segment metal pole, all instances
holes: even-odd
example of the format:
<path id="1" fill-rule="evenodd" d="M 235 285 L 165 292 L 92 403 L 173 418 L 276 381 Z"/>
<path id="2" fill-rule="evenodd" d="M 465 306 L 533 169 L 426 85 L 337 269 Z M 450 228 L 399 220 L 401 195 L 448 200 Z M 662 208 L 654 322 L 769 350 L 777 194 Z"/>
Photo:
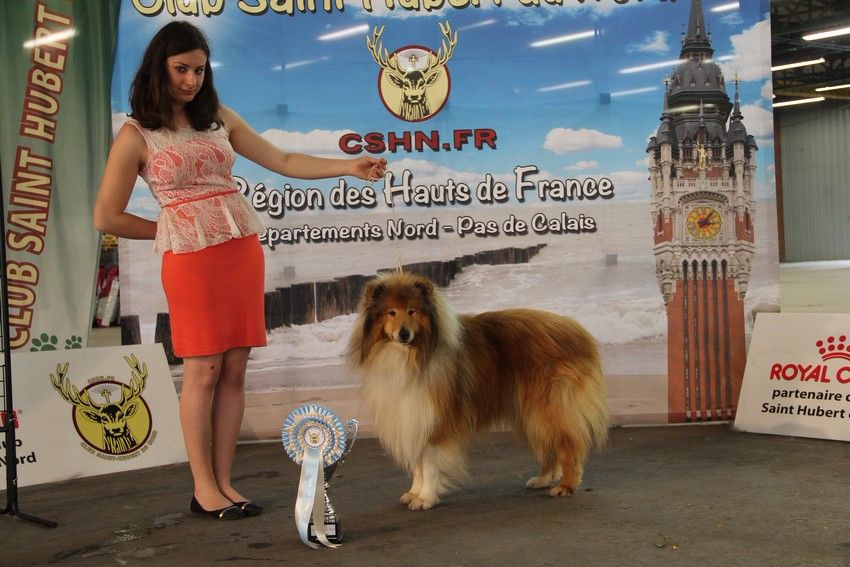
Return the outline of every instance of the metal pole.
<path id="1" fill-rule="evenodd" d="M 4 398 L 5 421 L 2 425 L 5 431 L 6 479 L 7 503 L 2 512 L 6 514 L 13 515 L 29 521 L 53 528 L 57 527 L 57 523 L 52 521 L 39 518 L 20 512 L 18 498 L 17 456 L 15 430 L 17 419 L 14 409 L 12 394 L 11 354 L 9 340 L 9 315 L 5 232 L 5 195 L 3 191 L 2 174 L 2 165 L 0 165 L 0 238 L 4 239 L 0 244 L 0 305 L 0 333 L 2 333 L 2 348 L 3 354 L 2 381 Z"/>

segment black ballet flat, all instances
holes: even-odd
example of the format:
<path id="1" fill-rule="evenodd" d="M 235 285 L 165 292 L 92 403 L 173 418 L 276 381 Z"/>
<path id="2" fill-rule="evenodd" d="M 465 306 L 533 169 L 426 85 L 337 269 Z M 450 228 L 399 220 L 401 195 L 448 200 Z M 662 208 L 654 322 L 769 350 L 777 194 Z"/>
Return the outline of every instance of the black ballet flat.
<path id="1" fill-rule="evenodd" d="M 238 502 L 234 502 L 234 505 L 237 506 L 244 512 L 245 516 L 256 516 L 262 513 L 263 507 L 251 501 L 240 501 Z"/>
<path id="2" fill-rule="evenodd" d="M 207 510 L 202 507 L 193 495 L 190 505 L 190 511 L 199 514 L 204 515 L 222 520 L 234 520 L 243 518 L 246 516 L 246 512 L 239 506 L 234 504 L 217 510 Z"/>

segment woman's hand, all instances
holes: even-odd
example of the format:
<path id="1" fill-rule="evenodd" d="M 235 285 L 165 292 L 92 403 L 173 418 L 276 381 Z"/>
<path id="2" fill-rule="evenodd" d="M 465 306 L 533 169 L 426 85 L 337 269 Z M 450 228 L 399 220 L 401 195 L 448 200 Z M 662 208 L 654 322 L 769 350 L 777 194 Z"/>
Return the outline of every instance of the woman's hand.
<path id="1" fill-rule="evenodd" d="M 350 175 L 369 181 L 376 181 L 384 177 L 386 170 L 387 163 L 386 159 L 365 156 L 351 160 L 351 170 Z"/>

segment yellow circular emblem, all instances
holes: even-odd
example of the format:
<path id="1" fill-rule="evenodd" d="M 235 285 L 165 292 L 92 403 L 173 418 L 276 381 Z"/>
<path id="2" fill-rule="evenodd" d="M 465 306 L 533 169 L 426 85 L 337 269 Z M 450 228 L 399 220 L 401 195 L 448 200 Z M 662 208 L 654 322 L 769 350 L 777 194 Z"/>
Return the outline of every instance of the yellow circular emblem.
<path id="1" fill-rule="evenodd" d="M 89 446 L 98 451 L 110 455 L 123 455 L 133 452 L 145 444 L 152 430 L 151 411 L 138 391 L 134 393 L 127 385 L 114 381 L 106 380 L 92 383 L 79 393 L 80 403 L 74 405 L 73 414 L 74 425 L 79 435 Z"/>

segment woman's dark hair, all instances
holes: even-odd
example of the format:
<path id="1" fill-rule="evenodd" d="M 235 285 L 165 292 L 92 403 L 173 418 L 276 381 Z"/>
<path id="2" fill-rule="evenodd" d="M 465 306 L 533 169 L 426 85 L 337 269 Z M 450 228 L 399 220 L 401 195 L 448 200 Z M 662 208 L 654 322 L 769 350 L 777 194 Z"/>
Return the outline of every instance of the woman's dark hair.
<path id="1" fill-rule="evenodd" d="M 213 72 L 209 61 L 210 49 L 206 38 L 200 29 L 190 23 L 183 21 L 174 21 L 162 27 L 152 39 L 143 56 L 142 61 L 131 85 L 130 94 L 131 117 L 139 121 L 144 128 L 155 129 L 163 127 L 173 127 L 173 101 L 169 91 L 169 81 L 166 66 L 166 58 L 200 48 L 207 55 L 207 62 L 203 84 L 192 101 L 186 104 L 186 113 L 192 128 L 200 131 L 220 126 L 222 122 L 219 116 L 220 104 L 213 82 Z"/>

